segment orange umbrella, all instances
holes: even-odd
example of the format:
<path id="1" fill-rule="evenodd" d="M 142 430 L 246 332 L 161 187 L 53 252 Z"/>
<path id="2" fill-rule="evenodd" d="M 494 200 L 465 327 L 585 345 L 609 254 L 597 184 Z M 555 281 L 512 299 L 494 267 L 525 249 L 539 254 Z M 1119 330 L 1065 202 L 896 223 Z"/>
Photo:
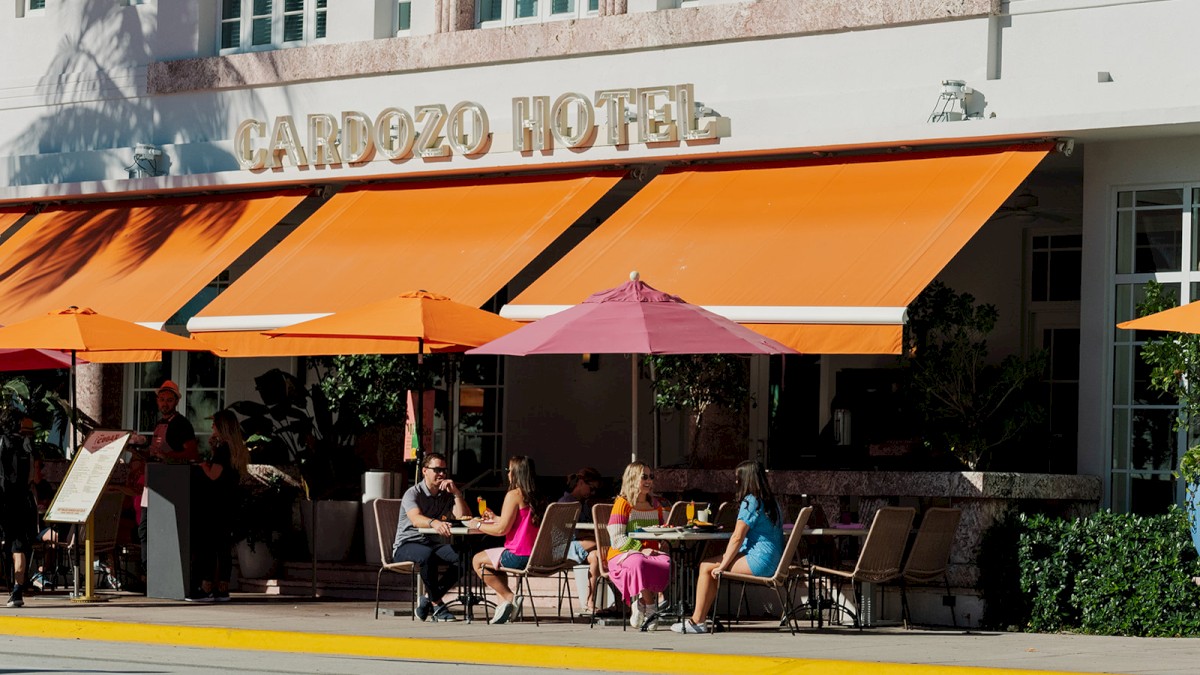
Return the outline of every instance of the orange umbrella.
<path id="1" fill-rule="evenodd" d="M 395 354 L 418 354 L 418 365 L 423 364 L 423 354 L 433 352 L 455 352 L 482 345 L 517 329 L 522 325 L 481 309 L 453 301 L 447 297 L 422 290 L 402 294 L 377 302 L 263 333 L 276 338 L 316 338 L 333 343 L 339 340 L 368 338 L 394 342 L 396 348 L 385 352 Z M 418 397 L 416 438 L 422 439 L 423 395 Z"/>
<path id="2" fill-rule="evenodd" d="M 73 307 L 31 318 L 0 328 L 0 349 L 48 349 L 71 352 L 71 368 L 70 405 L 74 427 L 75 397 L 75 368 L 77 356 L 82 356 L 92 361 L 101 360 L 116 353 L 124 353 L 132 360 L 146 360 L 145 356 L 134 354 L 139 351 L 209 351 L 209 348 L 189 339 L 127 321 L 98 314 L 90 308 Z M 72 456 L 76 448 L 76 437 L 72 431 Z"/>
<path id="3" fill-rule="evenodd" d="M 1118 328 L 1133 330 L 1151 330 L 1200 334 L 1200 301 L 1162 311 L 1136 319 L 1119 323 Z"/>
<path id="4" fill-rule="evenodd" d="M 263 333 L 275 337 L 300 337 L 330 339 L 373 339 L 395 341 L 397 347 L 388 353 L 423 353 L 443 351 L 461 351 L 482 345 L 517 329 L 521 324 L 480 309 L 451 300 L 447 297 L 425 291 L 405 293 L 374 303 Z"/>

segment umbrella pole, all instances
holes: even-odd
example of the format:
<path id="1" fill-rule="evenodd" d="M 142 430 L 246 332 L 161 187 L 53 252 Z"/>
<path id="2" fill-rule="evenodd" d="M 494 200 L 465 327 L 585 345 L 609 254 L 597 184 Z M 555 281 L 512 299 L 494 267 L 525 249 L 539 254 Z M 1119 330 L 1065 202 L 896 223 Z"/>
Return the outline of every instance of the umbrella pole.
<path id="1" fill-rule="evenodd" d="M 636 462 L 638 458 L 638 367 L 636 353 L 630 355 L 631 365 L 631 383 L 632 389 L 631 396 L 632 406 L 631 411 L 632 431 L 631 462 Z"/>

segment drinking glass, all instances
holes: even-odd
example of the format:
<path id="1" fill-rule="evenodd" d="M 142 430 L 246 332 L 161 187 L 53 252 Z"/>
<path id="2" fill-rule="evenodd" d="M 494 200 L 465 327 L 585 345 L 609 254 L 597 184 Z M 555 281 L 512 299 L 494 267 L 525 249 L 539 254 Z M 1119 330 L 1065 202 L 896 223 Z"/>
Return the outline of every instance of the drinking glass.
<path id="1" fill-rule="evenodd" d="M 694 522 L 695 514 L 695 505 L 694 501 L 690 501 L 686 506 L 686 515 L 689 523 Z"/>
<path id="2" fill-rule="evenodd" d="M 487 504 L 486 500 L 482 496 L 477 498 L 478 511 L 481 518 L 485 516 L 487 509 Z"/>

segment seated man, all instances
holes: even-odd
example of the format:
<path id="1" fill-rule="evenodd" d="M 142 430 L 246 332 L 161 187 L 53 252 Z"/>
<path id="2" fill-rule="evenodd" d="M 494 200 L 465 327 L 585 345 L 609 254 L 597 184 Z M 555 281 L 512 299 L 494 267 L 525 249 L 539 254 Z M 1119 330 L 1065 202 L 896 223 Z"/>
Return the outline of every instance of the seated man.
<path id="1" fill-rule="evenodd" d="M 578 523 L 592 523 L 592 500 L 600 484 L 601 476 L 595 468 L 585 467 L 567 477 L 567 488 L 558 503 L 580 503 L 581 508 Z M 592 583 L 599 572 L 599 562 L 596 552 L 596 541 L 588 532 L 582 538 L 578 535 L 571 543 L 567 558 L 578 564 L 589 564 L 589 580 L 586 612 L 591 613 L 595 611 L 592 593 Z"/>
<path id="2" fill-rule="evenodd" d="M 449 536 L 452 518 L 468 515 L 469 511 L 461 492 L 453 480 L 448 477 L 448 467 L 445 457 L 439 453 L 428 453 L 422 464 L 422 480 L 404 493 L 393 550 L 393 562 L 411 561 L 417 563 L 426 594 L 418 603 L 415 610 L 416 617 L 423 621 L 430 617 L 434 621 L 455 621 L 454 617 L 443 602 L 443 596 L 458 582 L 458 553 L 447 543 L 435 536 L 420 533 L 417 528 L 433 528 L 443 536 Z M 445 567 L 440 576 L 435 571 L 439 564 Z"/>

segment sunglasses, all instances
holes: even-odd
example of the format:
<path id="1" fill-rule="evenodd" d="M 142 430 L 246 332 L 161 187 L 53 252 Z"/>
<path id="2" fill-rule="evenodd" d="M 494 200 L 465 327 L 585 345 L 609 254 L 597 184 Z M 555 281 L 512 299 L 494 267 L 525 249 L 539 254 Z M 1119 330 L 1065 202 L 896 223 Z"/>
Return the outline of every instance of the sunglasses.
<path id="1" fill-rule="evenodd" d="M 425 467 L 432 471 L 436 474 L 444 474 L 448 472 L 448 467 Z"/>
<path id="2" fill-rule="evenodd" d="M 642 480 L 653 480 L 655 479 L 655 475 L 651 473 L 647 474 L 643 474 Z"/>

